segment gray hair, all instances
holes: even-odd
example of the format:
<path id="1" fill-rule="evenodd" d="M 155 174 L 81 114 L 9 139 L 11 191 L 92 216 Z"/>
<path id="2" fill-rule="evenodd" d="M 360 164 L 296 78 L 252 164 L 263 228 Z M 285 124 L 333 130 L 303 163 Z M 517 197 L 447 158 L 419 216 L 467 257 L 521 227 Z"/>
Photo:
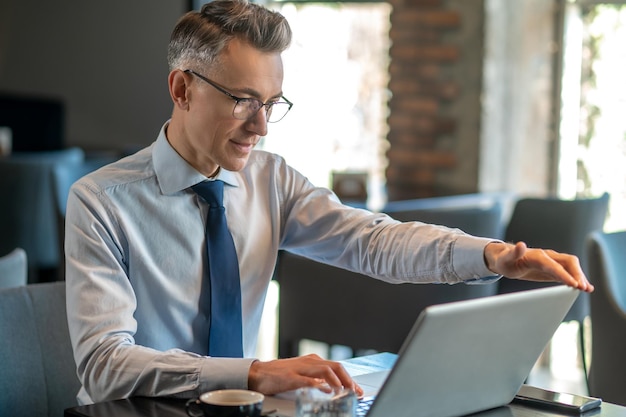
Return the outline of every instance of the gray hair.
<path id="1" fill-rule="evenodd" d="M 203 6 L 200 12 L 192 11 L 182 16 L 173 30 L 170 40 L 167 57 L 170 70 L 185 68 L 198 62 L 209 67 L 216 62 L 222 50 L 234 37 L 246 42 L 258 50 L 265 52 L 282 52 L 290 46 L 292 35 L 291 29 L 285 17 L 260 5 L 251 3 L 246 0 L 213 0 Z"/>

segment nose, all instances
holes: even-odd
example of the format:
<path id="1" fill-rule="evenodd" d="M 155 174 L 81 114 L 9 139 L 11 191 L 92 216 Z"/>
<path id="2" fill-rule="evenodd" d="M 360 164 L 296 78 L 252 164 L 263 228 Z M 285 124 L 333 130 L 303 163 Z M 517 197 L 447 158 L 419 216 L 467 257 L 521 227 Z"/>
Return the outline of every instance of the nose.
<path id="1" fill-rule="evenodd" d="M 255 114 L 246 121 L 246 126 L 248 130 L 260 136 L 264 136 L 268 133 L 267 123 L 268 125 L 267 116 L 267 108 L 263 105 Z"/>

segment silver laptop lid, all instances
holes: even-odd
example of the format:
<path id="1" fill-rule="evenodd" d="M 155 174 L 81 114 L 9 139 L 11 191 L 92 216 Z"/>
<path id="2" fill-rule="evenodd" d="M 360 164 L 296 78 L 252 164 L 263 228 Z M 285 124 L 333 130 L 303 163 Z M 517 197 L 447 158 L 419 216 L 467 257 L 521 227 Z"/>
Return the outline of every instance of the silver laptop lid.
<path id="1" fill-rule="evenodd" d="M 508 404 L 524 382 L 540 355 L 578 295 L 580 291 L 564 286 L 554 286 L 546 288 L 432 306 L 422 312 L 404 343 L 395 365 L 380 391 L 367 417 L 448 417 L 464 415 Z"/>

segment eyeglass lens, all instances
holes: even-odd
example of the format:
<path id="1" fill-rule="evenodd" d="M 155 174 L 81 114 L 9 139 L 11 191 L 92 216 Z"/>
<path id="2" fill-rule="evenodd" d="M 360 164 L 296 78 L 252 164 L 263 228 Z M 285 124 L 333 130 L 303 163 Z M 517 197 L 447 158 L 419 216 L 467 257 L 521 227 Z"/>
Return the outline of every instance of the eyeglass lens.
<path id="1" fill-rule="evenodd" d="M 274 123 L 280 121 L 286 114 L 290 108 L 289 104 L 284 102 L 277 102 L 264 104 L 258 100 L 254 99 L 240 99 L 235 106 L 233 113 L 234 117 L 241 120 L 246 120 L 252 117 L 263 107 L 265 107 L 267 122 Z"/>

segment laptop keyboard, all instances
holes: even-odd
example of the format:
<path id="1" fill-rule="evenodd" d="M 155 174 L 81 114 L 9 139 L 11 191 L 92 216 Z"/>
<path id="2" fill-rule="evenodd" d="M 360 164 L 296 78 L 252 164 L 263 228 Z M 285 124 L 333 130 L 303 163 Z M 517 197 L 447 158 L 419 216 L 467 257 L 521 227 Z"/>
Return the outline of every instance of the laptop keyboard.
<path id="1" fill-rule="evenodd" d="M 375 398 L 375 397 L 371 396 L 369 397 L 364 397 L 358 400 L 356 407 L 356 417 L 361 417 L 365 416 L 368 412 Z"/>

